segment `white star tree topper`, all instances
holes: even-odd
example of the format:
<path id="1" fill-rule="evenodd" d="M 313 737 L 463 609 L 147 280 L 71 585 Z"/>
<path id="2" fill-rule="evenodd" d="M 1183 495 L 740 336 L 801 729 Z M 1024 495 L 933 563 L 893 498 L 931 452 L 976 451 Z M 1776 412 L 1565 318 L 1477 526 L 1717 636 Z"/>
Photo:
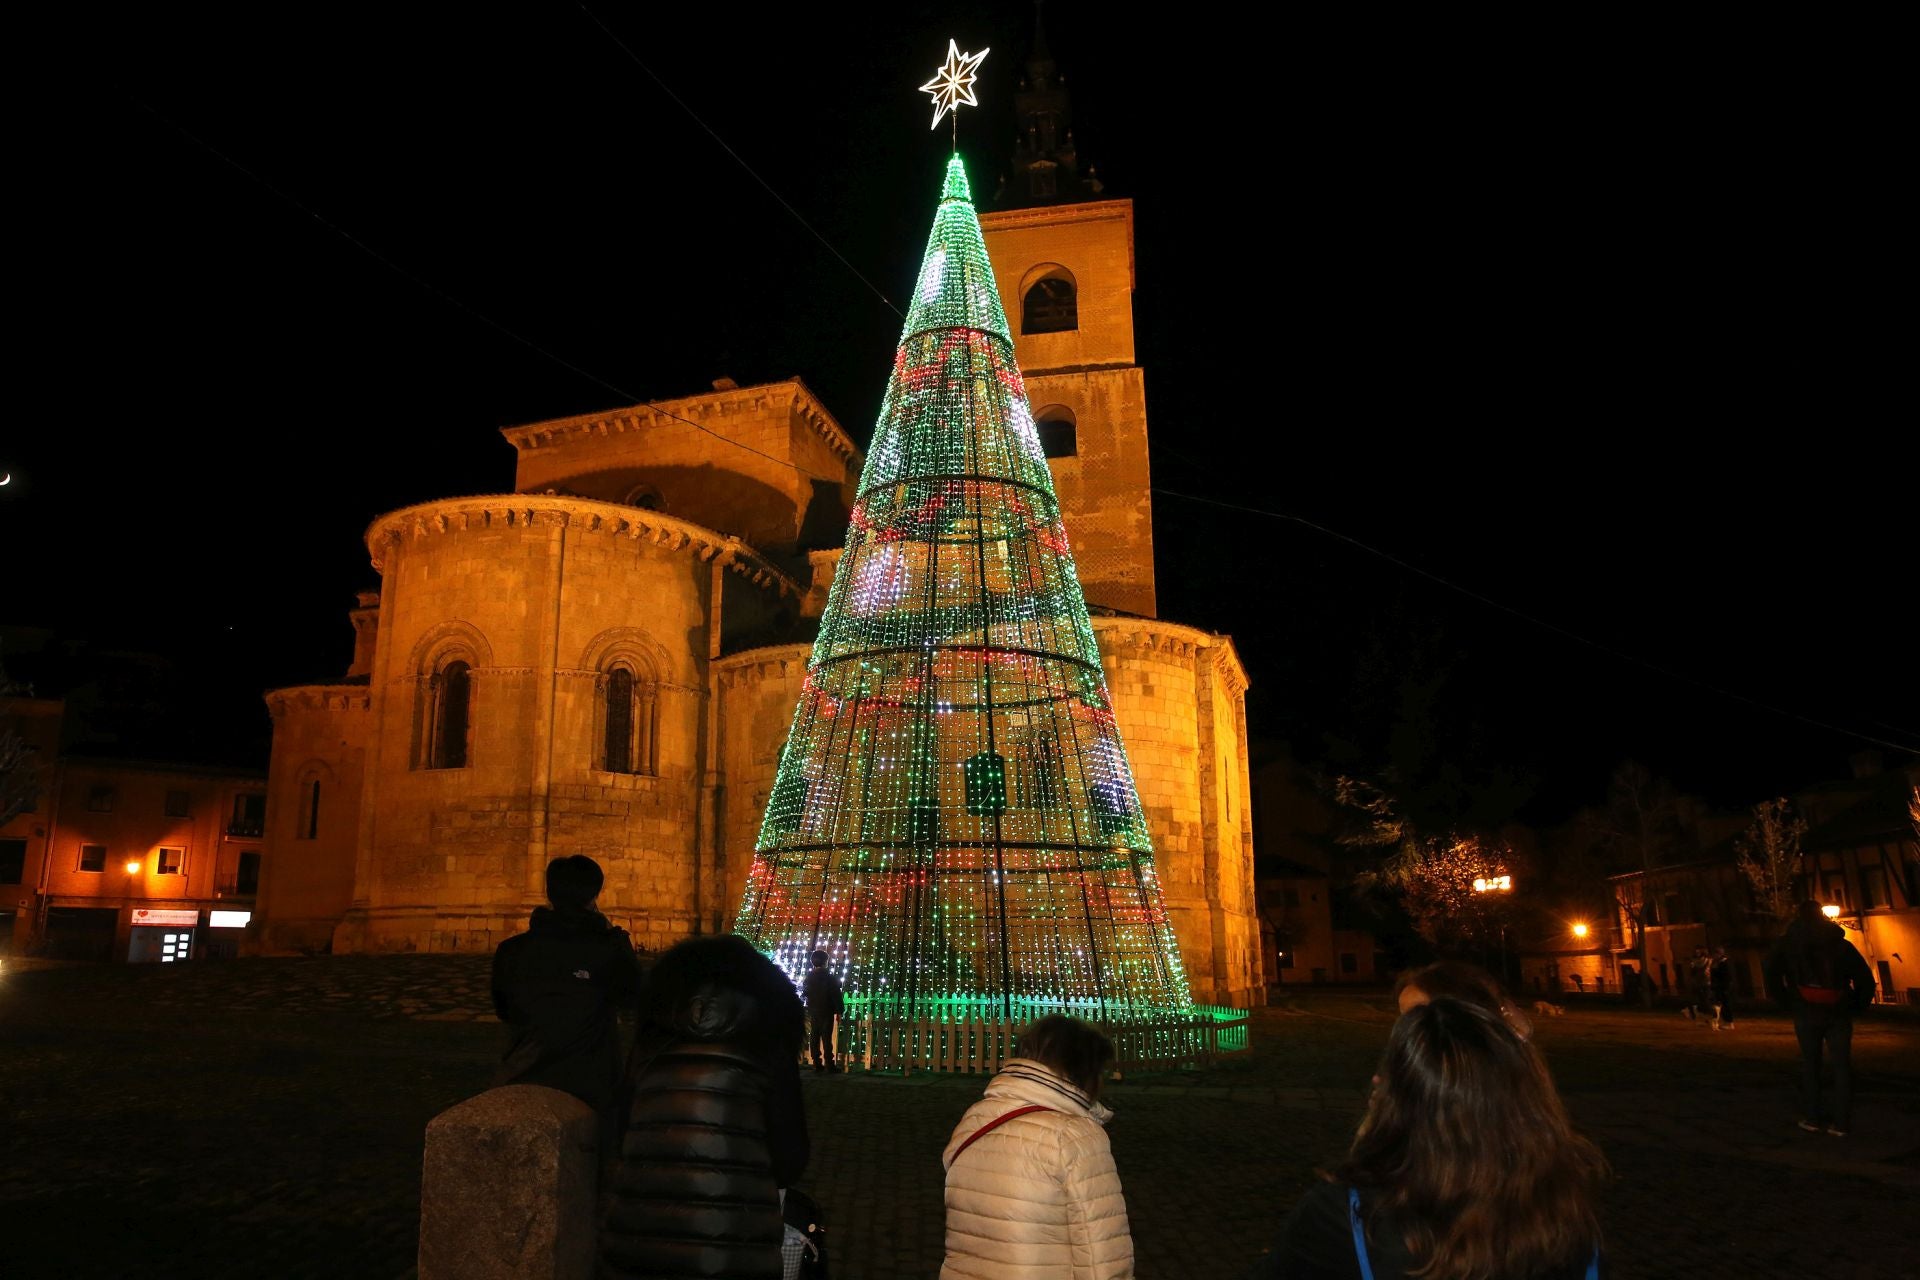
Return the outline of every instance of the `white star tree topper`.
<path id="1" fill-rule="evenodd" d="M 950 39 L 946 63 L 919 91 L 929 93 L 933 98 L 935 113 L 930 127 L 936 128 L 944 115 L 962 105 L 978 105 L 972 89 L 977 68 L 990 51 L 984 48 L 977 53 L 961 54 L 954 40 Z"/>

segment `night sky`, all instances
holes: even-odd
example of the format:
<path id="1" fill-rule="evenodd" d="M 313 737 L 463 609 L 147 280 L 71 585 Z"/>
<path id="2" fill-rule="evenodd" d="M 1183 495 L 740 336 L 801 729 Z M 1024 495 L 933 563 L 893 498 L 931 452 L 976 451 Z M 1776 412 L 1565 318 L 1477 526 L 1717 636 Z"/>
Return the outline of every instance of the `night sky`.
<path id="1" fill-rule="evenodd" d="M 1896 332 L 1858 302 L 1877 252 L 1880 171 L 1837 143 L 1854 108 L 1847 93 L 1693 32 L 1432 30 L 1242 25 L 1203 5 L 1149 27 L 1111 26 L 1113 6 L 1049 3 L 1049 41 L 1073 92 L 1077 140 L 1109 191 L 1137 200 L 1138 348 L 1149 396 L 1162 616 L 1234 634 L 1250 672 L 1252 732 L 1320 760 L 1331 737 L 1386 742 L 1401 677 L 1428 679 L 1446 748 L 1529 781 L 1524 817 L 1551 822 L 1600 797 L 1609 767 L 1627 755 L 1729 806 L 1844 772 L 1853 751 L 1920 746 L 1911 395 L 1892 395 Z M 198 742 L 265 731 L 262 688 L 337 678 L 350 660 L 353 592 L 377 585 L 359 538 L 377 513 L 434 497 L 511 489 L 504 425 L 799 375 L 864 442 L 877 410 L 901 320 L 877 295 L 900 299 L 916 274 L 947 151 L 918 86 L 957 41 L 993 47 L 960 138 L 984 203 L 1011 149 L 1013 84 L 1031 41 L 1027 4 L 680 10 L 604 5 L 395 12 L 399 5 L 115 18 L 47 53 L 64 90 L 26 107 L 18 129 L 16 403 L 0 433 L 0 532 L 9 583 L 0 619 L 177 657 L 212 689 Z"/>

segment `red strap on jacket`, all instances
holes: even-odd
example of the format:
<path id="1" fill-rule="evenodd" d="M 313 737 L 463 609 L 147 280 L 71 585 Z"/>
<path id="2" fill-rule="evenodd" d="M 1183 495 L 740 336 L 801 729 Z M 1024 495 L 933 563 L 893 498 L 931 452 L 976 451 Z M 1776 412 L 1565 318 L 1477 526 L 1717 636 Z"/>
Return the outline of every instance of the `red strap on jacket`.
<path id="1" fill-rule="evenodd" d="M 949 1164 L 956 1163 L 965 1150 L 985 1134 L 1002 1124 L 1021 1115 L 1039 1111 L 1053 1111 L 1053 1108 L 1037 1104 L 1031 1104 L 1008 1111 L 985 1124 L 968 1136 L 955 1153 Z"/>

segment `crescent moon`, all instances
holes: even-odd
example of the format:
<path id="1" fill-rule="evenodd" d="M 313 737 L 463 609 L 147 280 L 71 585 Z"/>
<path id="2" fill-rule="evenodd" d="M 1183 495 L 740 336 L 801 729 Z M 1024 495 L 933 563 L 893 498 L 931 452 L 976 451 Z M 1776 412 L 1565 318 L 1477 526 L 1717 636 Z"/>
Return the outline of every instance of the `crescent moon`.
<path id="1" fill-rule="evenodd" d="M 0 477 L 0 486 L 4 486 L 11 483 L 11 475 L 9 471 L 4 477 Z"/>

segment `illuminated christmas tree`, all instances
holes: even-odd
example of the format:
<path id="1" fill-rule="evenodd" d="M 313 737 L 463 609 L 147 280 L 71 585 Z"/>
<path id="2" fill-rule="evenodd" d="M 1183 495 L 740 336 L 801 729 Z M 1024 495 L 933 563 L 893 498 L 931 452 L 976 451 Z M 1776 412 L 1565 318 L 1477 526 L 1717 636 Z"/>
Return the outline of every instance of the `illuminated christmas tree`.
<path id="1" fill-rule="evenodd" d="M 825 949 L 845 981 L 850 1016 L 907 1019 L 981 1015 L 1020 1020 L 1058 1009 L 1112 1024 L 1189 1014 L 1191 997 L 1155 870 L 1152 845 L 1117 727 L 1087 610 L 960 157 L 949 162 L 939 208 L 760 836 L 736 928 L 799 978 L 813 949 Z"/>

